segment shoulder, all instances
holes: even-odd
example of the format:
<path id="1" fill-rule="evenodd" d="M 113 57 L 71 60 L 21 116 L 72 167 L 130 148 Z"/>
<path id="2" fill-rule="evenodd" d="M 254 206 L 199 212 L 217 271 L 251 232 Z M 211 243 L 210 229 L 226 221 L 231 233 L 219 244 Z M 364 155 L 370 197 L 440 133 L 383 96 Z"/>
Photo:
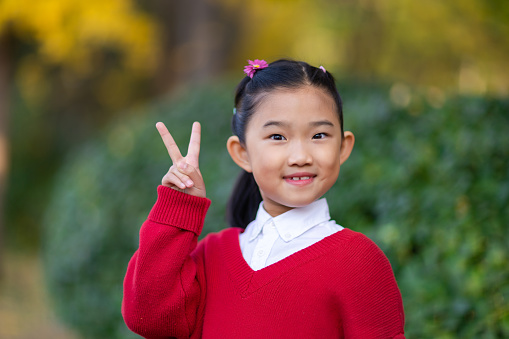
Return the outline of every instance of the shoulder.
<path id="1" fill-rule="evenodd" d="M 392 268 L 387 257 L 377 244 L 372 240 L 363 234 L 346 228 L 337 233 L 339 234 L 343 240 L 342 245 L 336 249 L 341 253 L 341 266 L 353 272 L 362 272 L 362 274 L 367 274 L 370 272 L 374 274 L 378 272 L 389 272 L 392 276 Z"/>
<path id="2" fill-rule="evenodd" d="M 341 231 L 347 233 L 348 245 L 349 247 L 367 255 L 381 255 L 385 257 L 383 252 L 375 242 L 368 237 L 362 233 L 351 230 L 351 229 L 346 228 Z"/>

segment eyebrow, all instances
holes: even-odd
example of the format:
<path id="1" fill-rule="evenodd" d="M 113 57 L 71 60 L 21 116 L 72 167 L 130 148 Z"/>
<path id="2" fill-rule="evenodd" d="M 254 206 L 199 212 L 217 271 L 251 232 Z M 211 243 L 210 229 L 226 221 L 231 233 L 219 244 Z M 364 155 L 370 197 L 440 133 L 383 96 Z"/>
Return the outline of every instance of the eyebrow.
<path id="1" fill-rule="evenodd" d="M 285 127 L 289 126 L 289 123 L 281 121 L 277 121 L 271 120 L 266 122 L 263 126 L 263 128 L 265 128 L 270 126 Z M 319 121 L 312 122 L 309 124 L 313 127 L 325 126 L 329 126 L 334 127 L 334 124 L 328 120 L 321 120 Z"/>
<path id="2" fill-rule="evenodd" d="M 289 125 L 288 123 L 280 121 L 275 121 L 271 120 L 267 122 L 263 125 L 263 129 L 264 128 L 271 126 L 284 127 Z"/>
<path id="3" fill-rule="evenodd" d="M 314 127 L 324 126 L 329 126 L 334 127 L 334 124 L 328 120 L 323 120 L 319 121 L 313 122 L 309 125 L 312 125 Z"/>

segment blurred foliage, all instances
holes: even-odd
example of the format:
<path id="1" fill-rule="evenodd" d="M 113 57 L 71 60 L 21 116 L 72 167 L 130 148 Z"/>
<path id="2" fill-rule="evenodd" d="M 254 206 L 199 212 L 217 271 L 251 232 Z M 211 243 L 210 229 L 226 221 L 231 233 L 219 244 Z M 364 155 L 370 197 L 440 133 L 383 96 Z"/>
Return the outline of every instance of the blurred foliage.
<path id="1" fill-rule="evenodd" d="M 10 102 L 0 102 L 0 115 L 5 105 L 9 110 L 10 132 L 7 136 L 10 147 L 10 168 L 7 197 L 7 245 L 11 248 L 37 248 L 39 240 L 39 221 L 45 205 L 48 185 L 62 160 L 62 156 L 70 147 L 90 138 L 98 127 L 107 123 L 115 111 L 145 101 L 149 93 L 148 78 L 156 65 L 158 32 L 157 26 L 152 17 L 136 8 L 133 1 L 127 0 L 103 1 L 50 0 L 46 1 L 21 0 L 0 0 L 0 37 L 5 36 L 7 42 L 0 47 L 9 49 L 10 64 L 6 66 L 10 72 L 9 76 Z"/>
<path id="2" fill-rule="evenodd" d="M 509 137 L 507 133 L 509 101 L 489 98 L 457 96 L 448 97 L 433 88 L 423 91 L 398 83 L 391 86 L 368 86 L 347 81 L 339 85 L 344 100 L 345 126 L 356 134 L 356 144 L 352 155 L 342 168 L 339 181 L 327 195 L 333 217 L 344 226 L 367 234 L 386 252 L 393 266 L 405 303 L 407 333 L 409 338 L 501 338 L 509 336 L 509 271 L 507 267 L 509 239 L 507 232 L 509 196 Z M 156 199 L 156 187 L 170 165 L 169 157 L 154 126 L 156 121 L 164 121 L 183 150 L 188 143 L 192 121 L 202 121 L 202 148 L 200 162 L 209 197 L 213 202 L 206 220 L 204 234 L 224 228 L 225 203 L 238 169 L 229 158 L 224 145 L 228 137 L 234 84 L 228 81 L 177 93 L 169 99 L 138 110 L 136 116 L 117 120 L 101 137 L 72 152 L 57 176 L 44 222 L 44 258 L 48 282 L 61 317 L 89 338 L 135 338 L 124 326 L 120 313 L 122 282 L 128 261 L 137 247 L 138 230 Z"/>
<path id="3" fill-rule="evenodd" d="M 341 1 L 321 0 L 316 1 L 260 0 L 246 1 L 242 12 L 241 36 L 250 37 L 241 40 L 233 54 L 232 63 L 240 67 L 246 58 L 260 57 L 271 59 L 289 55 L 315 64 L 338 69 L 345 75 L 354 75 L 365 80 L 384 79 L 457 90 L 462 93 L 475 94 L 493 93 L 503 96 L 509 95 L 509 75 L 507 66 L 509 51 L 509 3 L 503 0 L 487 1 L 478 0 L 448 1 L 433 0 L 420 2 L 391 0 L 387 1 L 367 0 L 357 1 L 345 0 Z"/>
<path id="4" fill-rule="evenodd" d="M 100 1 L 56 0 L 39 1 L 29 0 L 1 0 L 0 5 L 0 34 L 10 34 L 19 44 L 11 46 L 14 59 L 13 75 L 21 94 L 27 104 L 33 106 L 50 104 L 52 96 L 56 94 L 62 99 L 62 95 L 69 95 L 84 82 L 93 86 L 87 100 L 97 102 L 101 108 L 114 108 L 122 107 L 118 101 L 126 101 L 125 95 L 134 95 L 133 89 L 129 89 L 129 84 L 137 81 L 155 68 L 157 52 L 157 27 L 152 17 L 136 8 L 131 0 Z M 59 90 L 48 85 L 57 86 L 58 82 L 63 82 Z M 99 81 L 93 81 L 99 76 Z"/>
<path id="5" fill-rule="evenodd" d="M 184 83 L 195 84 L 233 70 L 238 74 L 247 59 L 291 57 L 336 70 L 339 76 L 351 76 L 366 82 L 381 79 L 434 88 L 439 97 L 444 90 L 477 95 L 491 94 L 503 97 L 509 95 L 509 2 L 500 0 L 486 1 L 478 0 L 417 2 L 393 0 L 380 1 L 282 0 L 209 1 L 205 0 L 170 1 L 146 0 L 81 1 L 77 0 L 0 0 L 0 42 L 4 35 L 12 59 L 10 84 L 13 92 L 10 113 L 12 124 L 8 138 L 11 156 L 6 208 L 8 245 L 12 247 L 37 247 L 39 223 L 46 199 L 47 187 L 67 150 L 77 144 L 95 137 L 96 131 L 127 112 L 129 108 L 151 101 L 156 96 Z"/>
<path id="6" fill-rule="evenodd" d="M 89 73 L 94 66 L 94 53 L 106 47 L 112 50 L 116 49 L 125 56 L 123 62 L 126 69 L 150 69 L 150 65 L 154 63 L 155 39 L 156 28 L 151 17 L 135 8 L 133 1 L 129 0 L 114 0 L 110 1 L 90 0 L 86 2 L 75 0 L 48 0 L 43 2 L 34 0 L 1 0 L 0 5 L 0 34 L 8 28 L 22 40 L 35 40 L 38 47 L 37 56 L 49 63 L 62 64 L 71 68 L 78 73 Z"/>

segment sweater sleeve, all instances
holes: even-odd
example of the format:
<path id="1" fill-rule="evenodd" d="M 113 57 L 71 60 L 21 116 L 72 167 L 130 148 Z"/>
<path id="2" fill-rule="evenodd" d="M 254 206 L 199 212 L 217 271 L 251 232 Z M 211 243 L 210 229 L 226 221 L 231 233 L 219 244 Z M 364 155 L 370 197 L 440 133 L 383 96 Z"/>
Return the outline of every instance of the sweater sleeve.
<path id="1" fill-rule="evenodd" d="M 199 321 L 199 310 L 203 309 L 204 289 L 202 258 L 195 256 L 194 261 L 191 254 L 197 245 L 197 239 L 202 230 L 204 219 L 210 203 L 209 199 L 192 196 L 163 186 L 158 186 L 158 200 L 140 230 L 139 247 L 129 262 L 124 282 L 122 312 L 126 325 L 134 332 L 148 338 L 190 337 Z"/>
<path id="2" fill-rule="evenodd" d="M 350 257 L 346 262 L 347 269 L 346 278 L 344 282 L 347 298 L 344 298 L 342 308 L 343 308 L 344 330 L 345 338 L 387 338 L 404 339 L 404 313 L 401 295 L 390 264 L 386 256 L 376 244 L 364 235 L 359 233 L 351 242 L 352 247 L 349 249 Z"/>

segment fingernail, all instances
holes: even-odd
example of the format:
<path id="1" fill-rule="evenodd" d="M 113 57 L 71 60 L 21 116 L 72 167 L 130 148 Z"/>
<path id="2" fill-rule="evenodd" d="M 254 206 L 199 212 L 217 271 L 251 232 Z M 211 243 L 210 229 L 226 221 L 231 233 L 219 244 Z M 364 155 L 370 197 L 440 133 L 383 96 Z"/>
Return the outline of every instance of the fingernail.
<path id="1" fill-rule="evenodd" d="M 187 180 L 186 182 L 186 186 L 190 187 L 194 184 L 193 183 L 191 180 Z"/>
<path id="2" fill-rule="evenodd" d="M 179 168 L 183 170 L 185 170 L 187 167 L 188 166 L 186 162 L 183 162 L 179 164 Z"/>
<path id="3" fill-rule="evenodd" d="M 183 183 L 180 183 L 179 186 L 181 189 L 185 189 L 186 187 L 187 186 Z"/>

